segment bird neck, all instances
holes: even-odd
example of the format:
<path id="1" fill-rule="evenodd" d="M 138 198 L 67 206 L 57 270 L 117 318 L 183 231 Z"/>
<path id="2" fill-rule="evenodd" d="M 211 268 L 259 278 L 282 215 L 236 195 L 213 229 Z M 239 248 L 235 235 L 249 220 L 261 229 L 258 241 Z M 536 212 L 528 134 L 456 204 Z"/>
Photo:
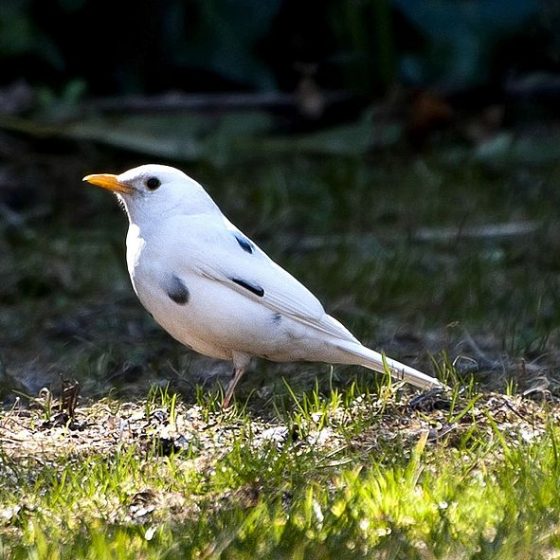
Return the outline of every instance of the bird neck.
<path id="1" fill-rule="evenodd" d="M 171 199 L 157 196 L 157 193 L 150 193 L 149 198 L 137 199 L 130 199 L 122 198 L 123 205 L 128 216 L 130 223 L 138 225 L 144 231 L 156 226 L 162 219 L 177 216 L 188 216 L 201 215 L 214 216 L 222 214 L 218 207 L 202 187 L 191 189 L 187 196 L 182 196 Z"/>

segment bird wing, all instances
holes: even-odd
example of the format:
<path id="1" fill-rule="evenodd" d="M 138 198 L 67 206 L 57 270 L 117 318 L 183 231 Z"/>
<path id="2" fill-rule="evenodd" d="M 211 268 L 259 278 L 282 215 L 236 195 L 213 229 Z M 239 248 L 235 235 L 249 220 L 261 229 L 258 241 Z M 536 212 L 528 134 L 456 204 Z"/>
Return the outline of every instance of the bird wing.
<path id="1" fill-rule="evenodd" d="M 243 266 L 241 275 L 236 268 L 229 270 L 221 264 L 218 269 L 207 262 L 200 267 L 200 273 L 207 278 L 214 280 L 268 308 L 272 311 L 297 321 L 309 327 L 335 337 L 356 341 L 355 337 L 342 325 L 327 314 L 318 299 L 298 281 L 286 271 L 272 261 L 265 264 L 270 270 L 263 270 L 263 265 L 249 269 Z M 240 278 L 251 278 L 243 281 L 239 282 Z"/>
<path id="2" fill-rule="evenodd" d="M 202 234 L 196 251 L 189 251 L 188 268 L 190 272 L 196 272 L 205 278 L 216 282 L 280 314 L 333 337 L 356 342 L 355 337 L 341 324 L 326 313 L 321 303 L 311 292 L 289 273 L 274 262 L 255 244 L 224 218 L 224 223 L 207 222 L 198 230 Z M 197 241 L 191 238 L 190 242 Z"/>

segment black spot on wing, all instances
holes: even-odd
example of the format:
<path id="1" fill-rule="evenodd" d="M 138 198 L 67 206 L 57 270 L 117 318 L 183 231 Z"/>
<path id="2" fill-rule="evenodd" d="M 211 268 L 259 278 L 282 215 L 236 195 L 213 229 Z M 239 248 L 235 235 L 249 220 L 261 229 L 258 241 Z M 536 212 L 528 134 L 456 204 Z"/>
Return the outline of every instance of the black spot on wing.
<path id="1" fill-rule="evenodd" d="M 188 289 L 182 280 L 175 275 L 173 275 L 170 282 L 166 289 L 167 294 L 171 300 L 180 305 L 184 305 L 189 302 L 190 294 Z"/>
<path id="2" fill-rule="evenodd" d="M 264 289 L 258 285 L 236 278 L 231 278 L 232 281 L 240 286 L 241 286 L 256 295 L 260 297 L 264 297 Z"/>
<path id="3" fill-rule="evenodd" d="M 272 323 L 275 325 L 279 325 L 282 319 L 282 317 L 280 313 L 276 312 L 272 314 Z"/>
<path id="4" fill-rule="evenodd" d="M 235 232 L 234 236 L 241 248 L 246 252 L 250 254 L 254 253 L 254 245 L 246 238 L 240 234 Z"/>

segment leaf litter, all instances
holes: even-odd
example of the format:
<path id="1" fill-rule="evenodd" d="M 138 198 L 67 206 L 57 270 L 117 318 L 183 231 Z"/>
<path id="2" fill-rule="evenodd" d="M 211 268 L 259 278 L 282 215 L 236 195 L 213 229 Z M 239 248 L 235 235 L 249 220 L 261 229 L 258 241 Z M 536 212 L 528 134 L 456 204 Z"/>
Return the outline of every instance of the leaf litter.
<path id="1" fill-rule="evenodd" d="M 0 414 L 0 455 L 2 464 L 45 466 L 96 455 L 109 457 L 132 449 L 149 457 L 176 455 L 189 462 L 190 466 L 202 474 L 206 474 L 240 442 L 254 449 L 270 446 L 288 453 L 320 452 L 327 458 L 326 465 L 335 466 L 339 455 L 366 455 L 374 451 L 381 451 L 398 439 L 406 455 L 423 436 L 434 446 L 453 447 L 468 433 L 473 431 L 489 440 L 502 437 L 511 445 L 535 441 L 545 433 L 548 425 L 560 420 L 560 405 L 556 399 L 538 402 L 520 395 L 511 396 L 495 393 L 479 394 L 470 399 L 459 397 L 452 403 L 447 395 L 412 396 L 394 391 L 389 396 L 359 395 L 346 405 L 341 405 L 328 411 L 328 425 L 324 425 L 326 415 L 320 412 L 309 415 L 296 426 L 293 421 L 284 422 L 281 418 L 265 419 L 251 413 L 247 417 L 231 411 L 209 411 L 200 405 L 178 402 L 171 413 L 167 407 L 151 408 L 149 401 L 122 402 L 103 399 L 88 405 L 73 406 L 71 415 L 66 411 L 53 412 L 47 420 L 45 410 L 27 408 L 18 405 Z M 131 497 L 130 510 L 134 517 L 144 517 L 159 507 L 173 508 L 179 498 L 161 501 L 161 492 L 148 488 L 137 492 Z M 0 508 L 0 519 L 6 522 L 18 512 L 12 507 Z M 360 426 L 357 433 L 352 432 L 352 426 Z M 246 428 L 250 418 L 250 431 Z"/>

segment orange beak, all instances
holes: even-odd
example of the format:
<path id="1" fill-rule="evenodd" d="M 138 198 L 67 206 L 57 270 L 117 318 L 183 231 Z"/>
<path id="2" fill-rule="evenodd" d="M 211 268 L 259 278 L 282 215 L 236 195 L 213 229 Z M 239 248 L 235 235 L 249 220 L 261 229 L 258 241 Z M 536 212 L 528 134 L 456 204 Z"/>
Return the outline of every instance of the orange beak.
<path id="1" fill-rule="evenodd" d="M 130 186 L 118 181 L 118 176 L 113 174 L 91 174 L 84 177 L 82 180 L 94 185 L 118 193 L 129 194 L 133 192 L 133 190 Z"/>

